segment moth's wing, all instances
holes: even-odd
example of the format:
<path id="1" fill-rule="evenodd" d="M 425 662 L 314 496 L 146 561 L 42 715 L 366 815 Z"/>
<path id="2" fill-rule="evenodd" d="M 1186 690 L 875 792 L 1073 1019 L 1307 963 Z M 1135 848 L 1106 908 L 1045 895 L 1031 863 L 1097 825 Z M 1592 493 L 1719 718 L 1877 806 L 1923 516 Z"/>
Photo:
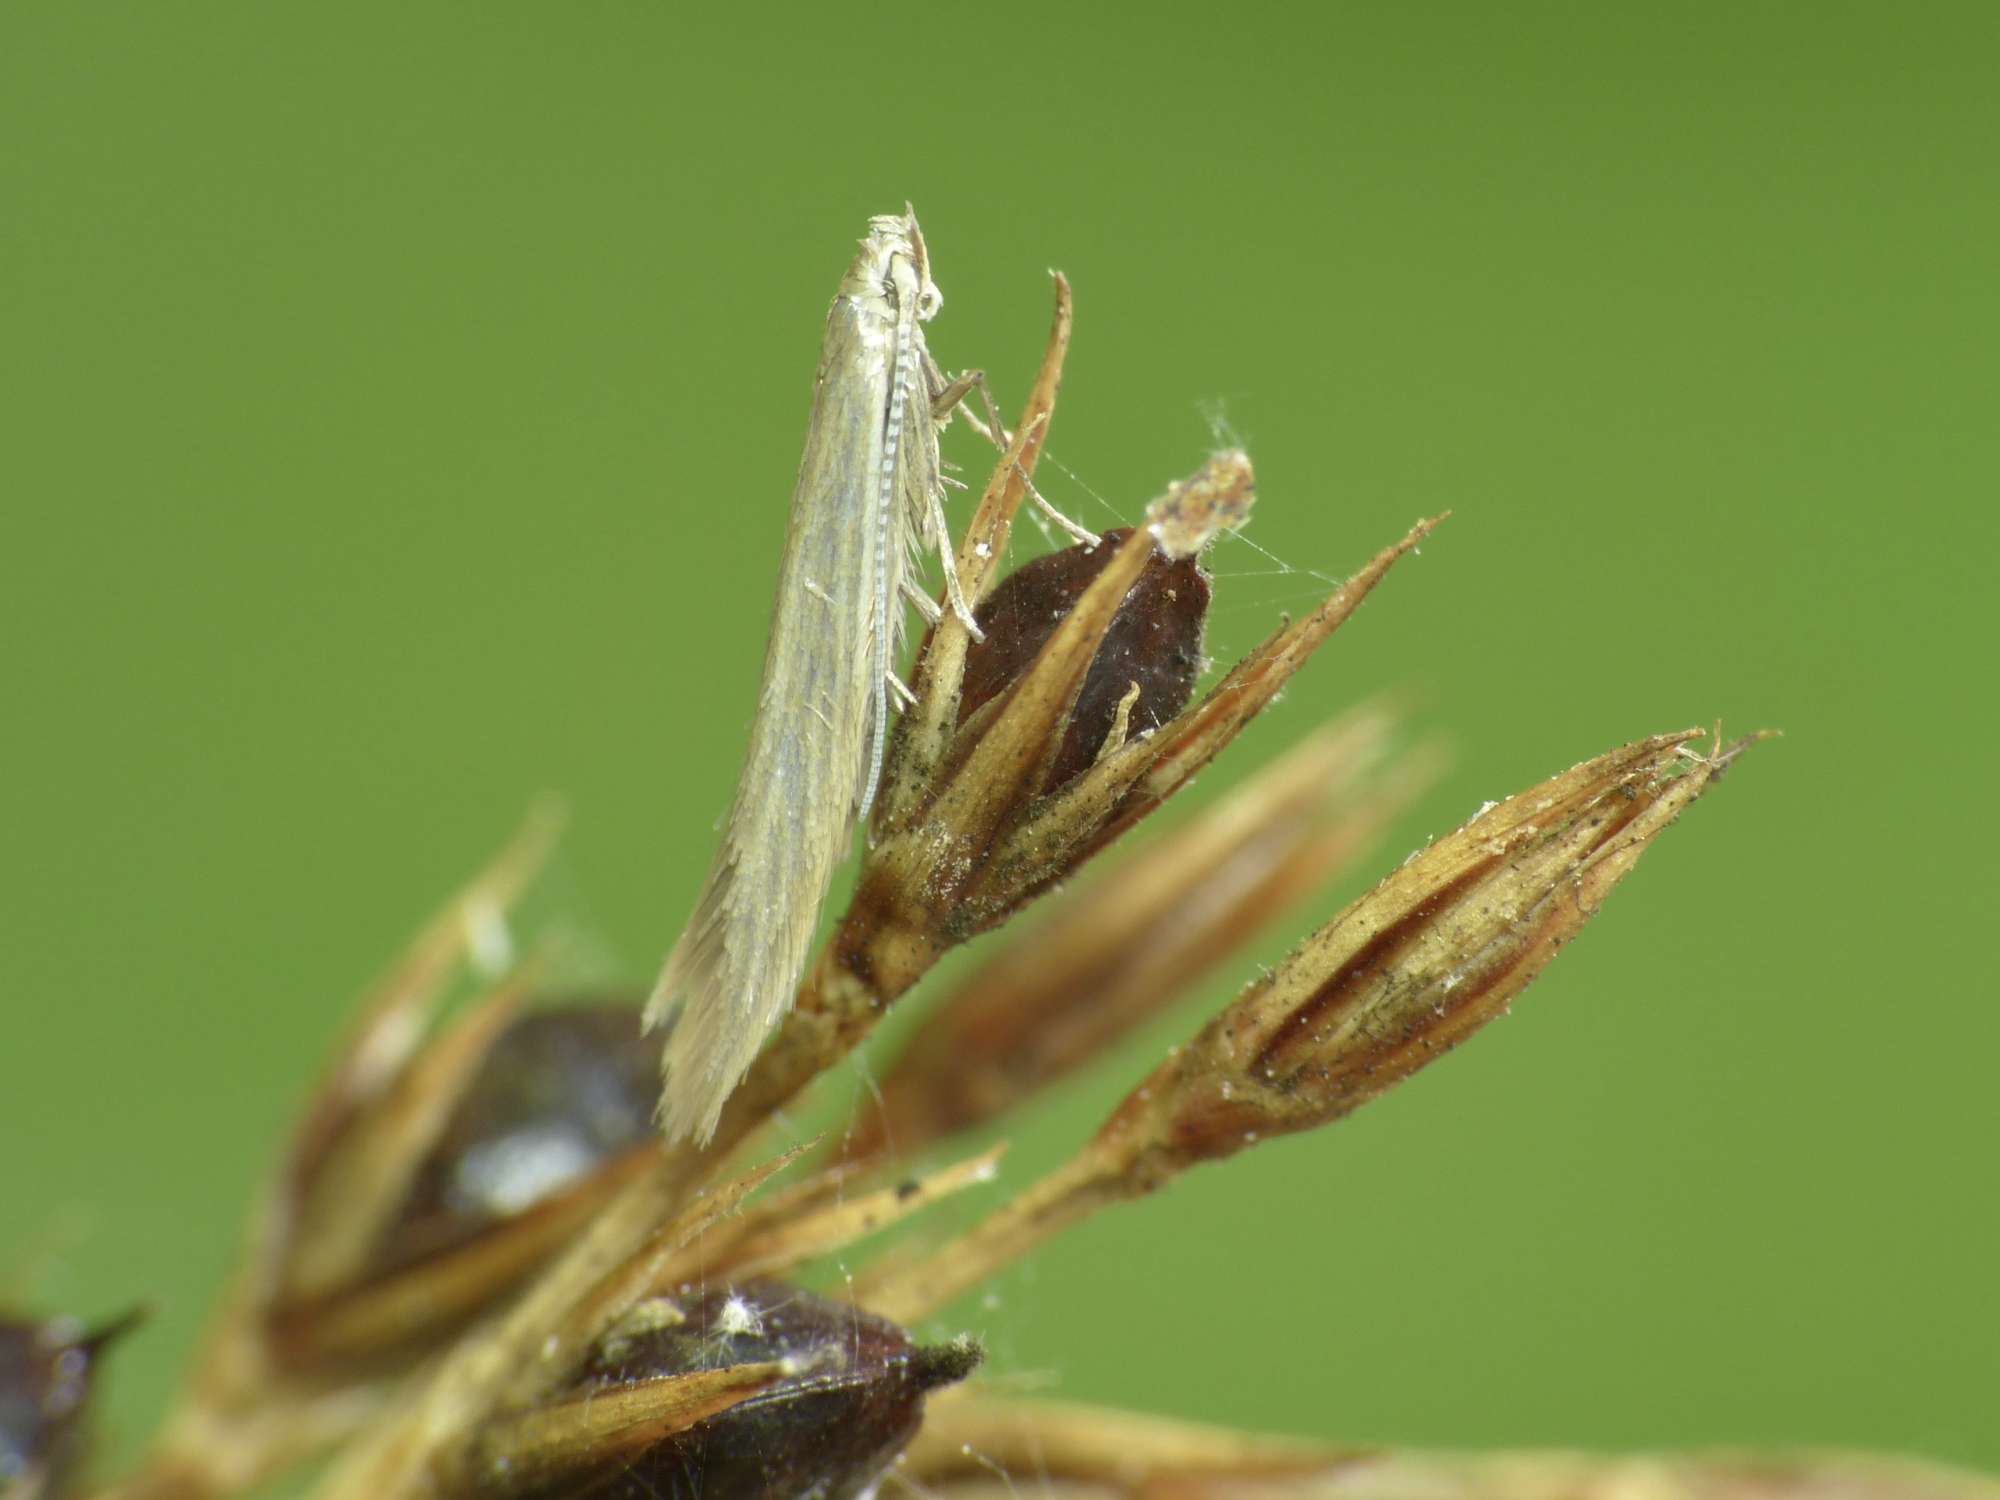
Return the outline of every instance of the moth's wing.
<path id="1" fill-rule="evenodd" d="M 892 617 L 901 618 L 893 594 L 903 566 L 901 540 L 882 536 L 883 429 L 895 368 L 894 339 L 866 304 L 843 296 L 831 312 L 790 525 L 751 744 L 719 850 L 690 922 L 670 955 L 647 1008 L 649 1024 L 679 1009 L 665 1052 L 662 1121 L 671 1138 L 712 1136 L 724 1102 L 793 998 L 832 875 L 848 848 L 889 661 L 879 602 L 887 589 Z"/>
<path id="2" fill-rule="evenodd" d="M 920 325 L 912 325 L 913 357 L 910 362 L 914 373 L 904 393 L 903 445 L 893 506 L 901 538 L 901 557 L 906 568 L 915 565 L 926 551 L 936 551 L 948 569 L 953 563 L 950 535 L 941 528 L 943 488 L 937 424 L 930 411 L 934 393 L 930 374 L 936 370 L 927 350 Z M 898 604 L 891 621 L 887 657 L 894 660 L 904 615 Z"/>

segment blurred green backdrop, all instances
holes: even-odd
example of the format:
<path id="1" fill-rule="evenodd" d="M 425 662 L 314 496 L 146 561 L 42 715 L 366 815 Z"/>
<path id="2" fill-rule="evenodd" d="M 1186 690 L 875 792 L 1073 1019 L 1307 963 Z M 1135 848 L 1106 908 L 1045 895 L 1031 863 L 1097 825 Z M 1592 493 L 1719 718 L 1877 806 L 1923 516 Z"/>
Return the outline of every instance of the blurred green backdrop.
<path id="1" fill-rule="evenodd" d="M 1693 721 L 1785 728 L 1673 833 L 1507 1024 L 1336 1132 L 1276 1144 L 1076 1233 L 951 1319 L 1065 1394 L 1333 1436 L 1458 1445 L 1803 1442 L 1891 1447 L 2000 1466 L 2000 1201 L 1995 1184 L 1992 784 L 1976 710 L 1993 658 L 1996 12 L 1990 5 L 980 7 L 62 4 L 11 0 L 0 12 L 0 447 L 5 688 L 1 1270 L 14 1297 L 94 1315 L 146 1298 L 159 1313 L 117 1359 L 110 1432 L 121 1452 L 140 1441 L 232 1249 L 241 1203 L 352 992 L 546 787 L 569 794 L 576 818 L 559 880 L 625 973 L 647 978 L 693 898 L 743 739 L 824 307 L 869 213 L 918 205 L 948 299 L 931 344 L 946 365 L 983 364 L 1017 404 L 1046 329 L 1048 265 L 1076 282 L 1078 340 L 1045 485 L 1083 520 L 1111 525 L 1214 443 L 1218 410 L 1260 465 L 1256 541 L 1293 567 L 1344 574 L 1421 512 L 1457 510 L 1190 804 L 1362 693 L 1406 684 L 1457 748 L 1457 769 L 1375 866 L 1505 793 L 1620 740 Z M 1057 1160 L 1157 1052 L 1251 971 L 1247 960 L 1156 1034 L 1024 1123 L 1008 1181 Z M 1213 653 L 1227 659 L 1317 587 L 1239 547 L 1223 551 Z M 1264 946 L 1268 958 L 1359 886 L 1350 880 Z"/>

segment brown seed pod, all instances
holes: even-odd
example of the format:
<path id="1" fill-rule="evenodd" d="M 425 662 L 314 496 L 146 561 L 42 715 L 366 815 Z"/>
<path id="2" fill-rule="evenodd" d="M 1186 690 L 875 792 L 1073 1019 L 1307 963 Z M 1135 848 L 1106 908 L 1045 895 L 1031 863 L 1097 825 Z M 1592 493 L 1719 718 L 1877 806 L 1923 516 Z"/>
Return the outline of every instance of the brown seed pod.
<path id="1" fill-rule="evenodd" d="M 624 1389 L 699 1372 L 777 1364 L 785 1371 L 776 1381 L 719 1413 L 669 1435 L 638 1453 L 620 1450 L 607 1462 L 585 1455 L 545 1483 L 523 1489 L 503 1453 L 487 1453 L 484 1492 L 521 1500 L 699 1500 L 845 1500 L 868 1491 L 919 1430 L 926 1392 L 964 1379 L 982 1357 L 970 1341 L 919 1347 L 894 1323 L 781 1283 L 752 1281 L 738 1286 L 691 1288 L 640 1305 L 608 1332 L 576 1375 L 539 1416 L 542 1430 L 552 1430 L 565 1408 L 576 1414 L 581 1435 L 590 1412 Z"/>
<path id="2" fill-rule="evenodd" d="M 1091 764 L 1130 692 L 1138 693 L 1128 710 L 1127 735 L 1136 738 L 1173 718 L 1188 702 L 1201 668 L 1203 628 L 1211 595 L 1209 580 L 1193 555 L 1176 559 L 1156 550 L 1118 608 L 1079 690 L 1063 740 L 1044 784 L 1048 791 L 1064 785 Z M 1132 531 L 1124 527 L 1105 533 L 1096 547 L 1078 545 L 1031 560 L 1007 576 L 975 613 L 986 637 L 968 650 L 959 711 L 961 722 L 1017 679 Z"/>
<path id="3" fill-rule="evenodd" d="M 273 1326 L 283 1361 L 292 1368 L 320 1370 L 391 1367 L 458 1328 L 526 1277 L 650 1156 L 656 1136 L 651 1114 L 657 1086 L 655 1043 L 642 1036 L 638 1005 L 599 1001 L 494 1017 L 502 1023 L 436 1090 L 441 1097 L 427 1102 L 428 1082 L 410 1090 L 413 1102 L 393 1117 L 423 1123 L 397 1127 L 385 1166 L 368 1184 L 375 1226 L 318 1284 L 296 1284 L 274 1310 Z M 304 1179 L 316 1225 L 344 1229 L 343 1204 L 358 1217 L 362 1206 L 350 1173 L 335 1192 L 315 1177 Z M 330 1234 L 304 1241 L 306 1250 L 322 1248 Z M 426 1078 L 420 1061 L 408 1076 Z"/>
<path id="4" fill-rule="evenodd" d="M 653 1102 L 657 1091 L 656 1042 L 643 1039 L 637 1004 L 567 1004 L 521 1016 L 497 1038 L 428 1154 L 391 1229 L 376 1246 L 371 1262 L 380 1269 L 463 1243 L 494 1222 L 524 1211 L 578 1182 L 611 1158 L 651 1139 Z"/>

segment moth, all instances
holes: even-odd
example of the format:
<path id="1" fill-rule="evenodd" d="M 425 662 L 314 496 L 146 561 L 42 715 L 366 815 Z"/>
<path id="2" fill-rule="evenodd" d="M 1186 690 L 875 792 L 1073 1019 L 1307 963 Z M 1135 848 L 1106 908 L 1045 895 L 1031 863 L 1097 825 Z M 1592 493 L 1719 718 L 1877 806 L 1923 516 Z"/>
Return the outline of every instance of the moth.
<path id="1" fill-rule="evenodd" d="M 942 304 L 914 213 L 874 218 L 827 317 L 808 430 L 794 495 L 750 745 L 722 839 L 690 920 L 669 955 L 646 1008 L 649 1027 L 675 1020 L 664 1049 L 660 1120 L 670 1139 L 711 1139 L 725 1100 L 791 1003 L 828 886 L 872 800 L 885 753 L 890 694 L 904 689 L 893 674 L 906 594 L 933 617 L 938 607 L 909 583 L 910 559 L 918 547 L 935 547 L 943 558 L 947 597 L 955 613 L 971 625 L 949 549 L 939 468 L 938 427 L 975 377 L 948 385 L 929 354 L 922 329 Z"/>

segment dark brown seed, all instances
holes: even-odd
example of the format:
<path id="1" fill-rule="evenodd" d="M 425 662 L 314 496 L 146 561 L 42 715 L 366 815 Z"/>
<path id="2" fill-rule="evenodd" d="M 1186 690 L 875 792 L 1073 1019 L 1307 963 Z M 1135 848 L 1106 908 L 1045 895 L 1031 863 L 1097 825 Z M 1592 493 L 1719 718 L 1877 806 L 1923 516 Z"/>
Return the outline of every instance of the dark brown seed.
<path id="1" fill-rule="evenodd" d="M 613 1331 L 564 1394 L 591 1393 L 663 1375 L 782 1359 L 798 1361 L 800 1373 L 731 1409 L 677 1434 L 633 1461 L 574 1477 L 534 1500 L 792 1500 L 848 1500 L 869 1490 L 918 1431 L 926 1392 L 965 1378 L 981 1357 L 971 1343 L 918 1347 L 896 1324 L 777 1282 L 751 1282 L 740 1286 L 684 1290 L 670 1299 L 682 1318 L 638 1331 Z"/>
<path id="2" fill-rule="evenodd" d="M 1169 720 L 1187 704 L 1200 671 L 1203 627 L 1210 598 L 1209 580 L 1192 558 L 1174 561 L 1156 552 L 1120 607 L 1085 678 L 1044 790 L 1056 789 L 1092 764 L 1132 684 L 1140 689 L 1126 731 L 1133 738 Z M 960 708 L 961 722 L 1014 682 L 1026 669 L 1056 627 L 1131 532 L 1128 528 L 1106 532 L 1096 547 L 1075 546 L 1030 561 L 1004 579 L 975 613 L 986 638 L 968 651 Z"/>
<path id="3" fill-rule="evenodd" d="M 494 1222 L 521 1212 L 583 1178 L 611 1157 L 653 1139 L 652 1109 L 657 1091 L 657 1039 L 641 1037 L 641 1016 L 636 1002 L 562 1006 L 533 1012 L 515 1021 L 494 1044 L 421 1168 L 402 1211 L 372 1257 L 372 1269 L 390 1269 L 466 1242 Z"/>

